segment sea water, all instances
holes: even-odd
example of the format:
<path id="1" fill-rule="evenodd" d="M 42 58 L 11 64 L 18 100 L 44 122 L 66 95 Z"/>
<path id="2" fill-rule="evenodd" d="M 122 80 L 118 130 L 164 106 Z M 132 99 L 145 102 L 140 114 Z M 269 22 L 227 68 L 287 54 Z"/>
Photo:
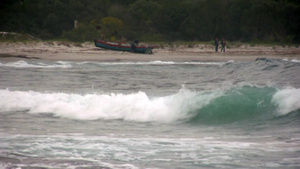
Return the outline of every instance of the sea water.
<path id="1" fill-rule="evenodd" d="M 276 60 L 260 58 L 255 61 L 201 62 L 164 62 L 160 61 L 144 62 L 77 62 L 30 60 L 8 61 L 0 61 L 0 168 L 53 168 L 86 169 L 90 168 L 121 169 L 145 169 L 226 168 L 300 168 L 300 64 L 298 60 Z"/>

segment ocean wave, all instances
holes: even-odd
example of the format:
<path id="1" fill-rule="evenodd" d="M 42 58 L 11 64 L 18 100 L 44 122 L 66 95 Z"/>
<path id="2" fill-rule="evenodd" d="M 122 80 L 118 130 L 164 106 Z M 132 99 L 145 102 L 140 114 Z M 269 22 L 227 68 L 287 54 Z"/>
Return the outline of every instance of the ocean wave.
<path id="1" fill-rule="evenodd" d="M 281 63 L 285 64 L 288 63 L 292 63 L 298 65 L 299 62 L 300 64 L 300 60 L 294 59 L 285 58 L 281 59 L 277 59 L 263 58 L 258 58 L 254 61 L 256 62 L 267 63 L 274 63 L 272 64 Z"/>
<path id="2" fill-rule="evenodd" d="M 300 63 L 300 60 L 294 59 L 289 60 L 288 58 L 284 58 L 283 61 L 296 63 Z"/>
<path id="3" fill-rule="evenodd" d="M 277 108 L 277 113 L 281 115 L 285 115 L 291 112 L 293 112 L 299 110 L 300 110 L 300 89 L 290 88 L 286 88 L 275 93 L 272 98 L 272 102 Z"/>
<path id="4" fill-rule="evenodd" d="M 28 61 L 20 60 L 20 61 L 1 63 L 0 61 L 0 67 L 5 67 L 26 68 L 72 68 L 78 66 L 82 67 L 87 66 L 87 67 L 94 66 L 105 66 L 134 65 L 163 65 L 161 66 L 168 65 L 219 65 L 221 66 L 228 63 L 232 63 L 235 61 L 231 60 L 227 62 L 183 62 L 163 61 L 159 61 L 139 62 L 103 62 L 87 61 L 81 62 L 61 61 L 57 61 L 53 62 L 47 61 Z"/>
<path id="5" fill-rule="evenodd" d="M 198 114 L 191 120 L 199 123 L 214 124 L 220 124 L 236 122 L 241 121 L 243 122 L 248 121 L 252 122 L 255 121 L 265 121 L 270 120 L 274 118 L 283 117 L 286 115 L 294 113 L 300 113 L 300 89 L 292 88 L 292 87 L 280 89 L 272 87 L 263 87 L 248 85 L 244 85 L 231 88 L 225 91 L 223 95 L 215 99 L 209 104 L 206 106 L 196 110 Z"/>
<path id="6" fill-rule="evenodd" d="M 19 61 L 13 62 L 1 63 L 0 61 L 0 67 L 7 67 L 24 68 L 72 68 L 72 67 L 71 63 L 66 61 L 48 62 L 37 61 L 29 62 L 21 60 Z"/>
<path id="7" fill-rule="evenodd" d="M 88 94 L 82 95 L 78 94 L 56 93 L 43 93 L 31 91 L 20 91 L 0 90 L 0 112 L 11 112 L 26 111 L 32 114 L 50 113 L 57 117 L 81 120 L 118 119 L 127 121 L 173 123 L 174 122 L 190 122 L 200 124 L 222 124 L 255 119 L 262 120 L 269 118 L 285 115 L 300 110 L 300 89 L 291 88 L 285 89 L 278 89 L 270 87 L 240 86 L 224 90 L 220 89 L 212 91 L 205 91 L 197 92 L 182 88 L 178 93 L 162 97 L 149 97 L 145 92 L 140 92 L 129 94 L 114 93 L 106 94 Z"/>
<path id="8" fill-rule="evenodd" d="M 229 60 L 224 62 L 210 61 L 212 62 L 206 61 L 202 62 L 198 61 L 179 62 L 171 61 L 162 61 L 158 60 L 154 61 L 150 61 L 130 62 L 131 61 L 125 62 L 112 62 L 90 61 L 77 62 L 67 61 L 30 61 L 18 60 L 20 61 L 8 62 L 0 62 L 0 67 L 5 67 L 26 68 L 65 68 L 84 67 L 88 68 L 93 66 L 97 67 L 106 66 L 120 66 L 120 65 L 124 66 L 129 65 L 127 66 L 137 65 L 135 66 L 146 65 L 154 65 L 158 66 L 175 65 L 194 65 L 215 66 L 219 66 L 235 64 L 240 64 L 235 62 L 234 60 Z M 300 63 L 300 61 L 296 59 L 293 59 L 289 60 L 288 58 L 280 59 L 279 59 L 278 59 L 257 58 L 255 63 L 277 63 L 275 62 L 282 63 L 291 63 L 296 64 Z"/>
<path id="9" fill-rule="evenodd" d="M 158 61 L 141 62 L 98 62 L 99 65 L 104 65 L 102 64 L 109 65 L 221 65 L 227 63 L 227 62 L 198 62 L 194 61 L 184 62 L 166 61 L 162 61 L 156 60 Z M 231 60 L 229 62 L 231 63 L 235 61 Z"/>

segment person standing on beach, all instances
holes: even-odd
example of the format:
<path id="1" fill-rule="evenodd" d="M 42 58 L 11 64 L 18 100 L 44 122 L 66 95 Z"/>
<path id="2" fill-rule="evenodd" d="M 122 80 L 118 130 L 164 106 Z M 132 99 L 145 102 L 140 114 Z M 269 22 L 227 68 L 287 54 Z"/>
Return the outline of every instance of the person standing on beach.
<path id="1" fill-rule="evenodd" d="M 215 51 L 218 52 L 219 43 L 218 38 L 216 38 L 215 43 L 215 48 L 216 46 Z"/>
<path id="2" fill-rule="evenodd" d="M 221 53 L 222 51 L 225 52 L 225 49 L 226 43 L 224 39 L 224 37 L 221 42 Z"/>

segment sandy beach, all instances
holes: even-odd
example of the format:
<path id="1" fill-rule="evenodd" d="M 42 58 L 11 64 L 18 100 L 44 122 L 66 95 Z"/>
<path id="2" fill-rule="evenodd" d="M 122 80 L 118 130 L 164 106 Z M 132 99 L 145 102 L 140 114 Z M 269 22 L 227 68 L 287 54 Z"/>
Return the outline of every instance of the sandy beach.
<path id="1" fill-rule="evenodd" d="M 105 62 L 136 61 L 173 61 L 177 62 L 184 61 L 226 61 L 233 60 L 237 61 L 248 60 L 254 60 L 258 58 L 285 59 L 293 59 L 300 60 L 300 48 L 296 46 L 261 46 L 243 45 L 235 47 L 233 45 L 226 49 L 226 52 L 214 52 L 214 45 L 200 44 L 194 45 L 193 47 L 183 46 L 160 46 L 153 50 L 153 54 L 140 54 L 107 50 L 98 48 L 91 42 L 82 43 L 52 42 L 35 41 L 33 42 L 0 42 L 0 60 L 8 60 L 35 59 L 40 59 L 52 61 L 101 61 Z"/>

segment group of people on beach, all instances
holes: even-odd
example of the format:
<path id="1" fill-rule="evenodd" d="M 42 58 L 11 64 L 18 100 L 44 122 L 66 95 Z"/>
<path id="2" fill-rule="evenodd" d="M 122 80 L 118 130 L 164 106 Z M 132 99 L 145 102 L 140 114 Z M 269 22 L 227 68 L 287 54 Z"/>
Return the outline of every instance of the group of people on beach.
<path id="1" fill-rule="evenodd" d="M 221 43 L 221 52 L 225 52 L 226 40 L 225 42 L 224 38 L 222 38 Z M 215 51 L 218 52 L 219 47 L 219 43 L 220 43 L 218 39 L 219 38 L 216 38 L 215 43 L 215 48 L 216 46 Z"/>

